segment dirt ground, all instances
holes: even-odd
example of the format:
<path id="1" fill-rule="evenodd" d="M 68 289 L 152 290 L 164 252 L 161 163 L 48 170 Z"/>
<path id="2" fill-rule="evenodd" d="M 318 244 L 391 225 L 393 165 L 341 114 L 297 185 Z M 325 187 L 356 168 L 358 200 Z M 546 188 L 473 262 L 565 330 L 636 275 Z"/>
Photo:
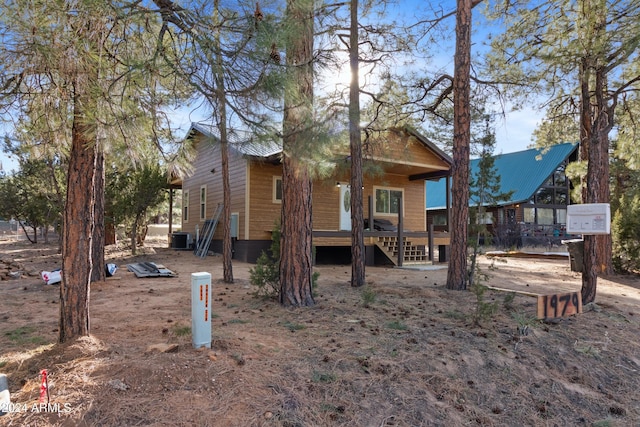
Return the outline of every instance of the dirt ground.
<path id="1" fill-rule="evenodd" d="M 640 426 L 640 278 L 632 276 L 599 278 L 597 304 L 585 308 L 585 313 L 556 321 L 536 320 L 536 295 L 580 290 L 581 274 L 570 271 L 568 259 L 519 258 L 481 259 L 482 270 L 489 275 L 486 285 L 519 291 L 487 290 L 481 307 L 494 303 L 498 311 L 478 326 L 472 321 L 478 304 L 474 293 L 445 290 L 446 266 L 440 264 L 425 270 L 368 267 L 366 289 L 350 288 L 350 266 L 319 266 L 314 308 L 286 309 L 274 302 L 255 298 L 248 278 L 251 265 L 234 262 L 235 284 L 221 284 L 221 261 L 218 255 L 201 259 L 188 252 L 151 246 L 135 258 L 116 248 L 108 248 L 108 260 L 120 267 L 112 279 L 91 285 L 91 336 L 63 345 L 56 344 L 58 333 L 59 285 L 45 285 L 38 272 L 58 268 L 61 262 L 54 245 L 0 242 L 0 258 L 18 277 L 0 281 L 0 372 L 8 376 L 12 403 L 9 413 L 0 417 L 0 426 L 579 426 Z M 211 272 L 213 279 L 212 349 L 194 349 L 191 340 L 191 272 Z M 147 261 L 160 263 L 178 274 L 171 278 L 137 278 L 125 269 L 127 263 Z M 39 406 L 42 369 L 48 370 L 49 406 Z"/>

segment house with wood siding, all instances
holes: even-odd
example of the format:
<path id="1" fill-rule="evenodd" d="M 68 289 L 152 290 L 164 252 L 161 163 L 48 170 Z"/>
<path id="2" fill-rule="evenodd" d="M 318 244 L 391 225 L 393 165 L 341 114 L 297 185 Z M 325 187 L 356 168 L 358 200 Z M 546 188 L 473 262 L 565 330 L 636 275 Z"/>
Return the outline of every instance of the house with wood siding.
<path id="1" fill-rule="evenodd" d="M 493 156 L 496 175 L 500 176 L 500 193 L 511 193 L 510 198 L 492 206 L 485 206 L 485 217 L 481 219 L 493 233 L 495 244 L 507 247 L 525 245 L 545 245 L 558 242 L 569 237 L 566 232 L 566 218 L 567 206 L 571 203 L 570 196 L 573 186 L 566 174 L 567 165 L 578 160 L 578 145 L 573 143 L 564 143 L 541 149 L 536 148 Z M 427 224 L 437 230 L 448 230 L 448 203 L 446 178 L 435 181 L 428 181 L 426 188 L 426 196 Z M 474 176 L 478 173 L 479 158 L 470 161 L 470 173 Z M 470 198 L 469 207 L 477 206 L 478 202 Z"/>
<path id="2" fill-rule="evenodd" d="M 365 223 L 374 225 L 364 230 L 367 264 L 425 262 L 432 256 L 428 253 L 429 239 L 437 238 L 439 244 L 447 239 L 446 235 L 430 236 L 426 229 L 425 196 L 425 180 L 450 175 L 451 158 L 431 142 L 413 130 L 397 128 L 368 141 L 364 163 L 374 164 L 381 173 L 364 177 L 364 201 Z M 229 139 L 229 162 L 231 197 L 231 232 L 233 239 L 234 259 L 254 263 L 260 253 L 271 246 L 271 234 L 281 215 L 282 187 L 281 142 L 253 142 L 250 135 L 233 134 Z M 348 147 L 338 150 L 330 161 L 336 166 L 328 177 L 313 181 L 313 243 L 317 260 L 338 263 L 349 263 L 351 240 L 350 192 L 348 167 L 337 167 L 339 163 L 349 163 Z M 223 199 L 220 147 L 217 129 L 201 123 L 193 123 L 186 138 L 195 146 L 196 155 L 192 165 L 192 172 L 178 183 L 182 188 L 182 233 L 187 233 L 194 242 L 208 223 L 213 222 L 216 209 Z M 221 252 L 222 231 L 219 226 L 213 234 L 209 250 Z M 398 245 L 398 233 L 403 245 Z M 399 246 L 404 250 L 399 258 Z"/>

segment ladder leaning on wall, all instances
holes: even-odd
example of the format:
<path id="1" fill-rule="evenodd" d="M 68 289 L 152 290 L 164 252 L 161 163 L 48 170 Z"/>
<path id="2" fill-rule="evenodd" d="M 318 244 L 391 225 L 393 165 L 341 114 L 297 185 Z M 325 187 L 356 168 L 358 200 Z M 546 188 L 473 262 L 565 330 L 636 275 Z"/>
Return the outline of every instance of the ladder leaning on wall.
<path id="1" fill-rule="evenodd" d="M 202 258 L 206 257 L 212 238 L 218 223 L 221 214 L 223 209 L 223 204 L 219 203 L 211 219 L 206 221 L 204 225 L 200 234 L 200 237 L 197 242 L 194 254 Z"/>

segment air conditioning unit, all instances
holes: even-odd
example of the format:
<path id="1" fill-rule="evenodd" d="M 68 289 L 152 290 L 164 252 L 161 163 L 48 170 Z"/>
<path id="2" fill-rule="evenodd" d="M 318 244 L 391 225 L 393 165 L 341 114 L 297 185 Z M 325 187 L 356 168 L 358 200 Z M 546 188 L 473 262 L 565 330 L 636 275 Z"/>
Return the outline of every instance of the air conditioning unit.
<path id="1" fill-rule="evenodd" d="M 191 249 L 191 243 L 192 241 L 191 234 L 186 232 L 176 232 L 172 233 L 172 237 L 171 244 L 172 249 L 185 250 Z"/>

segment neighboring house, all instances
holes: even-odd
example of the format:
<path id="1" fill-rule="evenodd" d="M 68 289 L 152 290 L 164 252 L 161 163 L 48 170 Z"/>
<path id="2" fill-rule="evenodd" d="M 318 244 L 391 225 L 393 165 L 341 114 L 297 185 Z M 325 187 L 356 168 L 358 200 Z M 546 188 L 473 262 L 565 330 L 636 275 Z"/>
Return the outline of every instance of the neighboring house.
<path id="1" fill-rule="evenodd" d="M 496 244 L 508 247 L 513 246 L 556 243 L 566 237 L 566 207 L 570 202 L 571 183 L 565 174 L 566 165 L 578 159 L 578 144 L 564 143 L 545 149 L 532 149 L 494 156 L 496 174 L 500 177 L 501 193 L 513 192 L 508 200 L 501 202 L 496 206 L 487 206 L 485 217 L 481 219 L 493 232 Z M 427 183 L 427 226 L 433 224 L 435 230 L 447 230 L 447 221 L 448 215 L 445 179 Z M 471 176 L 477 175 L 479 158 L 470 161 Z M 470 200 L 470 206 L 477 206 L 477 202 Z"/>
<path id="2" fill-rule="evenodd" d="M 372 218 L 375 228 L 364 232 L 367 264 L 394 262 L 393 248 L 396 242 L 399 207 L 404 214 L 402 231 L 406 240 L 405 257 L 398 261 L 425 261 L 430 255 L 425 252 L 429 238 L 426 228 L 425 195 L 425 179 L 449 175 L 451 158 L 436 146 L 414 131 L 394 128 L 386 137 L 368 141 L 365 150 L 368 154 L 365 161 L 375 163 L 385 173 L 364 177 L 364 211 L 368 224 Z M 271 233 L 281 216 L 282 184 L 281 145 L 277 143 L 260 143 L 231 136 L 229 144 L 229 161 L 231 196 L 231 233 L 233 237 L 234 258 L 242 261 L 255 262 L 260 253 L 271 246 Z M 348 172 L 349 156 L 347 148 L 336 153 L 330 165 L 343 164 L 330 177 L 314 181 L 313 192 L 313 243 L 317 259 L 338 263 L 350 263 L 351 229 L 349 176 Z M 183 178 L 181 183 L 183 196 L 182 233 L 189 233 L 192 237 L 200 234 L 207 221 L 211 221 L 217 206 L 223 201 L 220 151 L 217 129 L 195 122 L 186 137 L 193 142 L 197 151 L 191 175 Z M 217 227 L 210 248 L 217 253 L 221 251 L 222 227 Z"/>

